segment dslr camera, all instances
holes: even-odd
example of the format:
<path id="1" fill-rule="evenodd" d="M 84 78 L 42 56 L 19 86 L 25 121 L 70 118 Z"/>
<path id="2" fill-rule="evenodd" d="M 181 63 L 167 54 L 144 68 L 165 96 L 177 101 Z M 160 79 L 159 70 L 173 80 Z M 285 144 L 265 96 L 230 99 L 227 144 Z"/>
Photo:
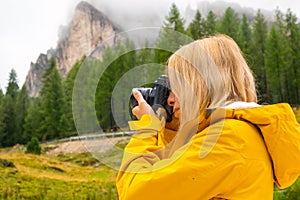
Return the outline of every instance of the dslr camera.
<path id="1" fill-rule="evenodd" d="M 168 123 L 172 121 L 172 117 L 173 107 L 169 106 L 167 102 L 168 97 L 170 92 L 170 86 L 168 77 L 165 75 L 161 75 L 157 80 L 153 82 L 153 87 L 151 88 L 136 88 L 142 95 L 146 102 L 151 106 L 155 113 L 159 114 L 164 114 L 163 115 Z M 131 109 L 132 109 L 139 104 L 133 95 L 132 93 L 129 102 L 129 104 Z M 134 120 L 135 118 L 131 113 L 131 116 Z M 164 108 L 160 111 L 158 110 L 162 108 Z"/>

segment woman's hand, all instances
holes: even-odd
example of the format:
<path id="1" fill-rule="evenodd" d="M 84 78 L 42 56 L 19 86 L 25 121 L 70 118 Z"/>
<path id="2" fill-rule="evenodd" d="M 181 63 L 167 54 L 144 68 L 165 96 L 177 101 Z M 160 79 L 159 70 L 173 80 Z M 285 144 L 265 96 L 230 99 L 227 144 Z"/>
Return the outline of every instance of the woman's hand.
<path id="1" fill-rule="evenodd" d="M 149 114 L 155 116 L 156 116 L 154 111 L 150 105 L 146 102 L 142 95 L 138 90 L 134 89 L 132 91 L 133 95 L 137 101 L 138 102 L 138 106 L 137 106 L 132 109 L 132 113 L 139 119 L 145 114 Z"/>

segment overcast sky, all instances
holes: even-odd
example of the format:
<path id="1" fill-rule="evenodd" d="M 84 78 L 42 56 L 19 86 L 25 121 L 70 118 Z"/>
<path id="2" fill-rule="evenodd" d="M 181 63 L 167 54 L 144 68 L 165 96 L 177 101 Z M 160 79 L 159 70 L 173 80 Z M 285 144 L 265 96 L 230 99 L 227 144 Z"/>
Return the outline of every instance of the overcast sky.
<path id="1" fill-rule="evenodd" d="M 18 83 L 21 88 L 23 84 L 30 66 L 30 62 L 35 62 L 40 53 L 45 53 L 50 47 L 55 48 L 58 39 L 57 34 L 60 25 L 66 25 L 71 18 L 75 7 L 81 0 L 8 0 L 1 2 L 0 13 L 0 25 L 1 29 L 0 36 L 0 87 L 4 90 L 6 89 L 9 72 L 13 67 L 16 71 L 18 76 Z M 199 0 L 89 0 L 87 2 L 96 1 L 105 8 L 104 4 L 109 2 L 112 5 L 108 8 L 119 10 L 124 13 L 129 13 L 136 12 L 136 14 L 143 14 L 144 9 L 151 10 L 151 8 L 162 12 L 166 15 L 169 9 L 170 2 L 175 2 L 178 7 L 183 10 L 187 3 L 196 4 Z M 229 2 L 236 2 L 243 7 L 251 7 L 255 9 L 261 8 L 268 10 L 273 10 L 277 7 L 284 12 L 290 7 L 299 19 L 300 13 L 300 1 L 292 0 L 223 0 Z"/>

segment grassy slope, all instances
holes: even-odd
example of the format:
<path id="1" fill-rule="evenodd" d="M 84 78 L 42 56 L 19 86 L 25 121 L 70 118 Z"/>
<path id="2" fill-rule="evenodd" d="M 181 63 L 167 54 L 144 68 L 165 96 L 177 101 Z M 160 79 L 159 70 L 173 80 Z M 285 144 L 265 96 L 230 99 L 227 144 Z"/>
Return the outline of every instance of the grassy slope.
<path id="1" fill-rule="evenodd" d="M 115 184 L 116 171 L 102 165 L 98 167 L 84 166 L 63 162 L 55 158 L 19 153 L 6 153 L 4 154 L 0 154 L 0 158 L 13 162 L 16 167 L 4 167 L 0 165 L 0 198 L 3 199 L 80 199 L 117 199 Z"/>

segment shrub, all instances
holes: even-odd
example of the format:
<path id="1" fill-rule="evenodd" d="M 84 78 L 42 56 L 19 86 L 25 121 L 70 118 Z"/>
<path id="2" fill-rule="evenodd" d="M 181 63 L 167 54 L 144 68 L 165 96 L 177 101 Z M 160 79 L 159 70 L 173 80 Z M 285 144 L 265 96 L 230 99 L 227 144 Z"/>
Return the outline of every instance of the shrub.
<path id="1" fill-rule="evenodd" d="M 31 138 L 30 142 L 28 142 L 26 150 L 25 154 L 26 153 L 30 153 L 40 155 L 41 153 L 41 147 L 37 138 L 36 137 L 32 137 L 34 138 Z"/>

